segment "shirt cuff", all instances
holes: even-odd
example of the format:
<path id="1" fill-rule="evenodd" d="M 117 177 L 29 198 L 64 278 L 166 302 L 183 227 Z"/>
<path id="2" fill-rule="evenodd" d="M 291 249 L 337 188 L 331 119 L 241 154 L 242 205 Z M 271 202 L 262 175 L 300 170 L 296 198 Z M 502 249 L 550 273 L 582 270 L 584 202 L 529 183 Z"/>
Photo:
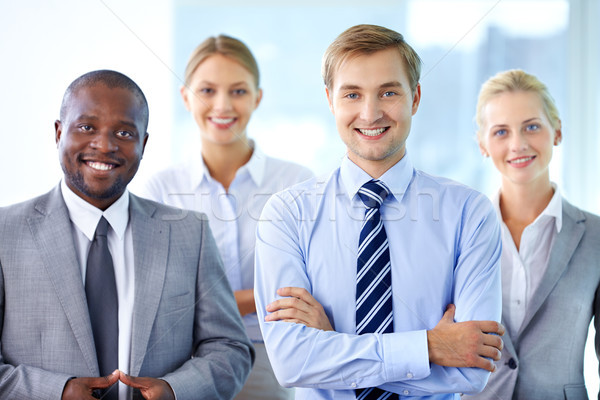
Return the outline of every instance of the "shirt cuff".
<path id="1" fill-rule="evenodd" d="M 387 382 L 424 379 L 430 375 L 430 368 L 427 344 L 427 337 L 425 329 L 420 331 L 399 332 L 382 335 L 384 355 L 384 365 Z"/>

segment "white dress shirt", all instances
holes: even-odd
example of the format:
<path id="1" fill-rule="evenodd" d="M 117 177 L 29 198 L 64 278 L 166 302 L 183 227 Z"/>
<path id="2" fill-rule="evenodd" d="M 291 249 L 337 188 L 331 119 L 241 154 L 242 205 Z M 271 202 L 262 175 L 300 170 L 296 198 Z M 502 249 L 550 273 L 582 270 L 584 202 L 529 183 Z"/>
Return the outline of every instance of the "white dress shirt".
<path id="1" fill-rule="evenodd" d="M 113 260 L 119 307 L 118 312 L 119 335 L 118 342 L 118 368 L 128 374 L 131 348 L 133 308 L 134 304 L 134 260 L 132 230 L 129 224 L 129 192 L 127 191 L 114 203 L 108 208 L 104 212 L 85 201 L 69 189 L 63 179 L 61 185 L 62 194 L 68 210 L 71 221 L 74 241 L 81 270 L 83 284 L 85 285 L 85 279 L 88 253 L 100 218 L 104 215 L 110 226 L 107 237 L 109 250 Z M 130 398 L 130 389 L 119 381 L 119 400 L 125 400 Z"/>
<path id="2" fill-rule="evenodd" d="M 238 169 L 228 191 L 211 176 L 201 157 L 196 157 L 183 164 L 166 169 L 153 176 L 145 185 L 139 194 L 144 197 L 169 205 L 190 210 L 200 211 L 206 214 L 220 253 L 228 279 L 233 291 L 254 288 L 254 259 L 256 226 L 265 203 L 271 195 L 292 185 L 311 178 L 315 175 L 307 168 L 290 162 L 268 157 L 250 139 L 250 144 L 254 149 L 250 160 Z M 262 337 L 255 312 L 243 317 L 248 337 L 255 342 L 262 342 Z"/>
<path id="3" fill-rule="evenodd" d="M 507 326 L 508 332 L 511 337 L 516 337 L 523 322 L 528 305 L 545 273 L 548 264 L 550 252 L 554 241 L 562 226 L 562 203 L 560 193 L 556 185 L 552 184 L 555 193 L 548 205 L 536 219 L 523 230 L 520 242 L 520 248 L 517 249 L 510 232 L 505 223 L 501 222 L 503 248 L 501 260 L 503 301 L 503 319 Z M 500 191 L 493 200 L 499 220 L 503 222 L 499 203 Z"/>

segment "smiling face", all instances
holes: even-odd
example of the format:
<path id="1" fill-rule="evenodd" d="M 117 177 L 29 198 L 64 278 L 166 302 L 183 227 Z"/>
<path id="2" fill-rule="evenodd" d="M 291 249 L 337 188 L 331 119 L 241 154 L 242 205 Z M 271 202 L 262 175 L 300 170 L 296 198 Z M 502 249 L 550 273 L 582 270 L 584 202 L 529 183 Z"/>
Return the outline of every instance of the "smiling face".
<path id="1" fill-rule="evenodd" d="M 203 144 L 227 144 L 246 140 L 246 127 L 254 110 L 258 107 L 262 96 L 262 91 L 256 87 L 254 76 L 240 64 L 232 59 L 221 54 L 214 54 L 205 59 L 195 70 L 188 87 L 181 87 L 181 93 L 187 110 L 191 112 L 200 130 Z"/>
<path id="2" fill-rule="evenodd" d="M 59 152 L 59 157 L 66 185 L 77 195 L 96 207 L 103 210 L 107 208 L 121 196 L 138 169 L 148 136 L 145 130 L 145 120 L 141 102 L 130 90 L 118 87 L 110 88 L 102 84 L 96 84 L 92 86 L 81 87 L 71 94 L 64 110 L 62 121 L 55 121 L 56 141 Z"/>
<path id="3" fill-rule="evenodd" d="M 544 109 L 540 96 L 534 92 L 526 91 L 512 91 L 501 93 L 491 98 L 482 110 L 482 118 L 483 124 L 479 139 L 479 143 L 482 154 L 490 156 L 494 164 L 502 175 L 503 185 L 510 184 L 549 185 L 549 172 L 548 168 L 552 155 L 553 146 L 559 144 L 561 139 L 560 120 L 558 129 L 553 129 Z"/>
<path id="4" fill-rule="evenodd" d="M 348 150 L 348 158 L 376 179 L 404 156 L 406 141 L 410 131 L 412 117 L 417 111 L 420 99 L 420 85 L 412 94 L 405 65 L 397 49 L 391 48 L 370 54 L 360 55 L 345 60 L 336 71 L 331 89 L 326 89 L 330 108 L 335 117 L 338 131 Z"/>

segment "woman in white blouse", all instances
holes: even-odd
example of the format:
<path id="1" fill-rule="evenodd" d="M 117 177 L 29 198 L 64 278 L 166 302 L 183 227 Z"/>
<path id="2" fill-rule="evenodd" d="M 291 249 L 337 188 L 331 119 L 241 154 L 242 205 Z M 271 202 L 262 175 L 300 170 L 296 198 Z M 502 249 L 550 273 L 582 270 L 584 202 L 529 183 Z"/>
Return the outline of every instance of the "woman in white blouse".
<path id="1" fill-rule="evenodd" d="M 270 157 L 262 153 L 246 133 L 247 124 L 262 99 L 259 71 L 255 58 L 243 42 L 224 35 L 205 39 L 192 53 L 185 71 L 185 84 L 180 90 L 186 109 L 190 112 L 198 127 L 201 140 L 201 153 L 188 161 L 159 173 L 146 184 L 143 194 L 152 199 L 181 208 L 205 212 L 208 217 L 212 231 L 220 251 L 225 269 L 248 334 L 256 349 L 256 361 L 246 384 L 236 399 L 287 399 L 293 397 L 293 391 L 280 387 L 271 369 L 258 325 L 253 294 L 255 231 L 263 206 L 272 194 L 314 176 L 310 170 L 295 164 Z"/>
<path id="2" fill-rule="evenodd" d="M 509 70 L 496 75 L 482 85 L 477 106 L 478 141 L 482 155 L 490 158 L 502 177 L 502 185 L 494 201 L 501 224 L 503 242 L 502 263 L 503 311 L 502 322 L 508 330 L 503 338 L 505 347 L 485 390 L 473 399 L 588 399 L 583 374 L 584 347 L 592 316 L 598 329 L 600 312 L 598 291 L 600 280 L 600 218 L 574 207 L 561 197 L 558 187 L 549 179 L 549 166 L 554 146 L 560 145 L 563 135 L 557 108 L 545 85 L 534 76 L 521 70 Z"/>

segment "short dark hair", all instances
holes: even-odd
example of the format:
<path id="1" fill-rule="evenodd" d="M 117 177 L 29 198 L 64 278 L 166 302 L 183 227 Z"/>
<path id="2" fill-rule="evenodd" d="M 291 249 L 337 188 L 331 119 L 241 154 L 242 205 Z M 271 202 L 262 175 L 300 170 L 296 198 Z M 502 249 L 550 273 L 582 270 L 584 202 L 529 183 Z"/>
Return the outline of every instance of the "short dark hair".
<path id="1" fill-rule="evenodd" d="M 149 110 L 146 98 L 139 86 L 130 78 L 119 72 L 111 70 L 97 70 L 86 73 L 77 78 L 69 85 L 64 94 L 60 110 L 60 119 L 64 120 L 69 99 L 73 93 L 75 93 L 80 89 L 86 87 L 90 87 L 101 84 L 109 88 L 122 88 L 131 92 L 141 103 L 144 131 L 147 129 L 149 117 Z"/>

